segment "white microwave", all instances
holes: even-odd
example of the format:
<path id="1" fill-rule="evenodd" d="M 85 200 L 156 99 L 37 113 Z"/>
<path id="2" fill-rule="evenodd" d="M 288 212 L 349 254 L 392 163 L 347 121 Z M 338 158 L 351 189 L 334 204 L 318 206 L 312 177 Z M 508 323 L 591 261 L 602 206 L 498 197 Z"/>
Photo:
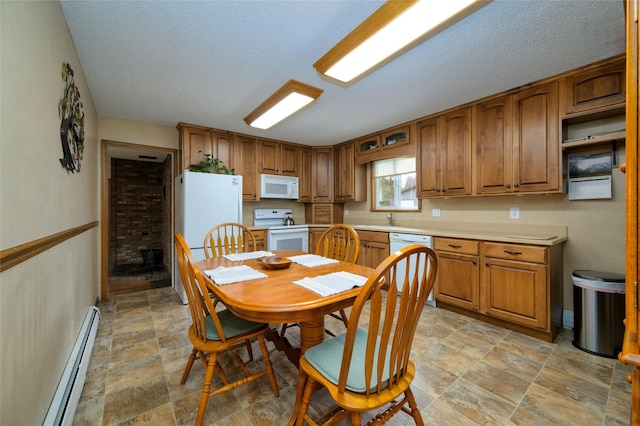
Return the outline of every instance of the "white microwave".
<path id="1" fill-rule="evenodd" d="M 267 174 L 260 174 L 260 186 L 261 190 L 260 195 L 261 198 L 292 199 L 298 199 L 298 177 L 290 176 L 271 175 Z"/>

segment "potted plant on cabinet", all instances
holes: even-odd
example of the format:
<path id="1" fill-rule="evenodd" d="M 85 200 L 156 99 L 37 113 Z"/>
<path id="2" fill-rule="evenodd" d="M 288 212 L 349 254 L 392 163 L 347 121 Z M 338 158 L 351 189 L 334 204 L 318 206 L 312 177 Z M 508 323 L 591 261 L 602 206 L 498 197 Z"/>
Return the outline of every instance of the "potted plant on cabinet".
<path id="1" fill-rule="evenodd" d="M 201 150 L 197 152 L 199 152 L 202 158 L 200 162 L 189 165 L 189 171 L 207 173 L 222 174 L 231 175 L 235 175 L 235 169 L 228 169 L 222 160 L 214 158 L 212 154 L 203 154 Z"/>

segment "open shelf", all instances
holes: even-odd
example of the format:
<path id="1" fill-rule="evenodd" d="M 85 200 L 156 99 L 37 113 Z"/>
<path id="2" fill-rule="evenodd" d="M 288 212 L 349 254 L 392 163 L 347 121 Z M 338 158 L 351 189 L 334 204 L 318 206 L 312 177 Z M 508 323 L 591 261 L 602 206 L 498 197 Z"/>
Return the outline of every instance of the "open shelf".
<path id="1" fill-rule="evenodd" d="M 569 142 L 562 142 L 562 150 L 573 148 L 588 146 L 592 146 L 599 145 L 607 143 L 614 143 L 620 141 L 624 141 L 625 139 L 626 132 L 622 131 L 599 136 L 593 136 L 587 137 L 583 139 Z"/>

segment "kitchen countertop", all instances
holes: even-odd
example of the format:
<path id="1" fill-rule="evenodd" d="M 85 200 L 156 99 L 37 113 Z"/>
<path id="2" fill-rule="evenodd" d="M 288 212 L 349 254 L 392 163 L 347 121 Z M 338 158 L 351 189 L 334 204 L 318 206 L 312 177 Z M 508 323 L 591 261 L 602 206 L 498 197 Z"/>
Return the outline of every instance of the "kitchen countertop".
<path id="1" fill-rule="evenodd" d="M 348 224 L 357 230 L 426 235 L 441 237 L 470 239 L 511 243 L 541 245 L 550 246 L 562 243 L 567 240 L 567 227 L 555 225 L 551 226 L 543 225 L 517 225 L 497 223 L 471 223 L 440 222 L 419 224 L 411 226 L 393 226 L 369 224 Z M 329 225 L 317 225 L 309 224 L 309 228 L 318 227 L 326 227 Z"/>

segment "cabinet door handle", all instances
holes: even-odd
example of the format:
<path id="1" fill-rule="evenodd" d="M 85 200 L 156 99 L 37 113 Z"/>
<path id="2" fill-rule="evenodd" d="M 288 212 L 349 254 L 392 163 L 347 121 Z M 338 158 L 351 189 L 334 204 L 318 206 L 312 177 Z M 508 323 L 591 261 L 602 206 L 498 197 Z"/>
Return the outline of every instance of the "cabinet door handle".
<path id="1" fill-rule="evenodd" d="M 514 183 L 514 187 L 517 187 L 515 188 L 519 187 L 519 184 L 518 183 Z"/>
<path id="2" fill-rule="evenodd" d="M 510 188 L 510 184 L 506 184 L 505 186 L 507 189 Z"/>
<path id="3" fill-rule="evenodd" d="M 449 244 L 448 246 L 455 249 L 458 249 L 462 247 L 461 245 L 457 245 Z"/>
<path id="4" fill-rule="evenodd" d="M 504 250 L 505 253 L 513 255 L 520 255 L 523 253 L 521 252 L 508 250 Z"/>
<path id="5" fill-rule="evenodd" d="M 485 262 L 485 266 L 488 267 L 491 265 L 487 262 Z"/>
<path id="6" fill-rule="evenodd" d="M 477 265 L 477 263 L 474 259 L 474 261 L 472 261 L 472 265 L 475 265 L 473 266 Z"/>

